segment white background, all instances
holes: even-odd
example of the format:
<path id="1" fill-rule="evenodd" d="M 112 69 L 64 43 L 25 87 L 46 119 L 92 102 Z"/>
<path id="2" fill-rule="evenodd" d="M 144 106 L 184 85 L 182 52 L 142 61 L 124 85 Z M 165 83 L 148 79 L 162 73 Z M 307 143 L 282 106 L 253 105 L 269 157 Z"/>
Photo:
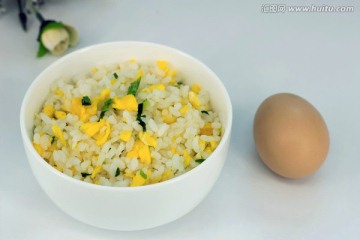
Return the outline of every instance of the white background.
<path id="1" fill-rule="evenodd" d="M 117 232 L 98 229 L 76 221 L 59 210 L 42 191 L 35 179 L 27 162 L 20 137 L 19 120 L 20 104 L 27 88 L 38 74 L 59 57 L 48 56 L 36 60 L 38 23 L 32 16 L 29 20 L 29 32 L 23 32 L 18 21 L 16 5 L 7 0 L 8 12 L 0 17 L 0 217 L 0 239 L 52 239 L 230 239 L 360 239 L 360 164 L 359 159 L 360 127 L 360 4 L 356 1 L 305 1 L 310 5 L 346 5 L 355 6 L 355 13 L 261 13 L 262 4 L 280 2 L 267 0 L 257 1 L 162 0 L 94 1 L 49 1 L 41 10 L 45 17 L 63 21 L 76 26 L 80 34 L 80 43 L 74 50 L 97 43 L 126 40 L 150 41 L 175 47 L 198 58 L 215 71 L 227 87 L 233 104 L 234 116 L 231 144 L 226 164 L 218 181 L 210 193 L 197 208 L 179 220 L 154 229 L 134 232 Z M 252 134 L 252 123 L 255 112 L 262 100 L 277 92 L 291 92 L 306 98 L 321 112 L 329 127 L 331 139 L 331 145 L 328 157 L 321 169 L 314 175 L 301 180 L 289 180 L 277 176 L 266 168 L 256 154 Z M 287 5 L 305 5 L 300 2 L 286 1 Z"/>

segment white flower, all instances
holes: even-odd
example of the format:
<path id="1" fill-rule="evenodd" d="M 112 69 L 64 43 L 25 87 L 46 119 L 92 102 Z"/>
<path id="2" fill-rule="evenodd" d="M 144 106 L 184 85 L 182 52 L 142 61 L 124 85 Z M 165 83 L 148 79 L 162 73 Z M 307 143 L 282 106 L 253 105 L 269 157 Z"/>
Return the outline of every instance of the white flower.
<path id="1" fill-rule="evenodd" d="M 39 40 L 40 44 L 39 46 L 38 57 L 42 57 L 44 55 L 48 52 L 54 55 L 59 55 L 65 52 L 68 48 L 76 45 L 78 41 L 78 34 L 76 29 L 71 26 L 58 22 L 51 21 L 44 24 L 40 28 L 40 33 Z"/>
<path id="2" fill-rule="evenodd" d="M 41 41 L 43 44 L 52 54 L 57 55 L 61 54 L 67 50 L 69 45 L 69 35 L 67 31 L 63 28 L 58 28 L 60 29 L 49 29 L 44 31 L 41 36 Z"/>

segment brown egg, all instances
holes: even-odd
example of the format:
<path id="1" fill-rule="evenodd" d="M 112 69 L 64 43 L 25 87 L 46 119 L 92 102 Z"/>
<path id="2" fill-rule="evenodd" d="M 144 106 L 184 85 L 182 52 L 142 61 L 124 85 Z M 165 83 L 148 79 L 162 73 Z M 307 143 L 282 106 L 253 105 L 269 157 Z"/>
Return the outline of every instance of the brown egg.
<path id="1" fill-rule="evenodd" d="M 254 121 L 253 132 L 257 151 L 261 159 L 271 170 L 280 175 L 289 178 L 301 178 L 309 175 L 315 172 L 322 164 L 326 158 L 329 148 L 329 133 L 326 124 L 317 109 L 304 99 L 293 94 L 285 93 L 280 93 L 269 97 L 260 105 L 256 113 Z"/>

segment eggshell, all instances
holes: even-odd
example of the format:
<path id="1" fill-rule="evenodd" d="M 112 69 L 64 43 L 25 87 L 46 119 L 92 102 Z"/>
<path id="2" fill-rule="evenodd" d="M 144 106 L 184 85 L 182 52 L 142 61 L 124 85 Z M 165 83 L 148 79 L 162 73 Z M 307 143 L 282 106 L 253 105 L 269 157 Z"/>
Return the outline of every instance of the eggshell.
<path id="1" fill-rule="evenodd" d="M 261 159 L 271 170 L 280 175 L 289 178 L 301 178 L 309 175 L 315 172 L 322 164 L 326 158 L 329 148 L 329 134 L 328 129 L 321 115 L 314 106 L 304 99 L 296 95 L 287 93 L 280 93 L 269 97 L 260 105 L 256 113 L 254 121 L 253 132 L 257 151 Z"/>

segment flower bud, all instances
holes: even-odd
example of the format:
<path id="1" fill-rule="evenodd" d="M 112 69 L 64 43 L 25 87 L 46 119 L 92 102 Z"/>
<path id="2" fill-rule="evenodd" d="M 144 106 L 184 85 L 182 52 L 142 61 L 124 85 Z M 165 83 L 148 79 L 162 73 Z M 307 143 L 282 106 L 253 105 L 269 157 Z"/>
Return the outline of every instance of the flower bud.
<path id="1" fill-rule="evenodd" d="M 68 32 L 63 28 L 55 28 L 51 29 L 48 29 L 41 33 L 41 41 L 45 47 L 46 48 L 51 52 L 51 54 L 57 55 L 61 54 L 67 50 L 69 46 L 69 37 L 70 39 Z"/>

